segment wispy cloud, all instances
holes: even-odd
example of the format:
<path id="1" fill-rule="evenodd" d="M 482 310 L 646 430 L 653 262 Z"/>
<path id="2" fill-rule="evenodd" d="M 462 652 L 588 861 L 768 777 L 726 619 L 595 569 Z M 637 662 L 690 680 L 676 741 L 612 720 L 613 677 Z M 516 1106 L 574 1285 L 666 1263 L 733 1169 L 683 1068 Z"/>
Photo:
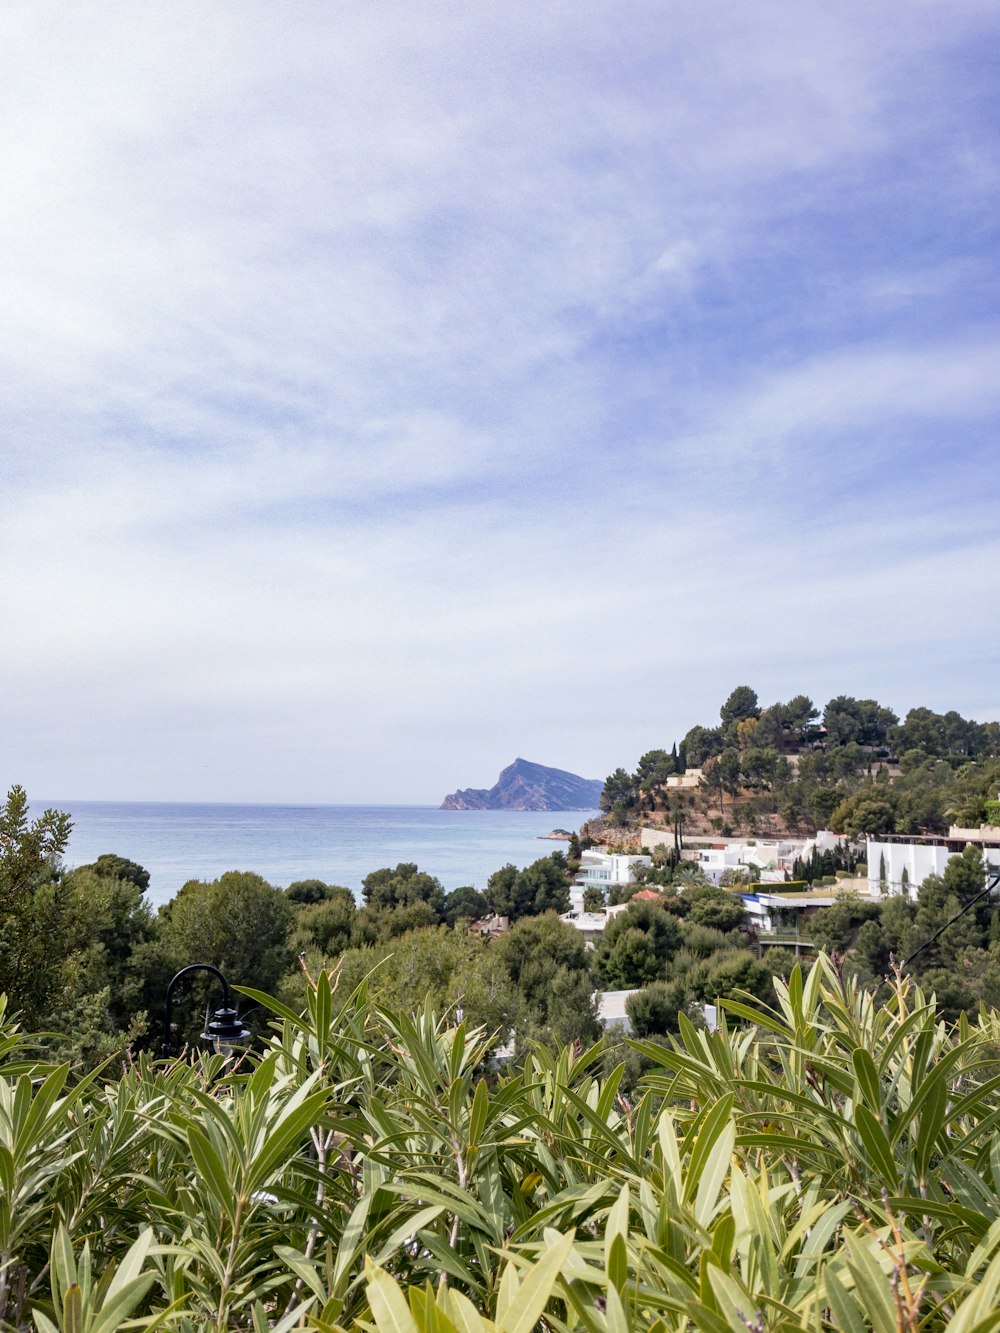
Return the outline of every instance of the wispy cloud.
<path id="1" fill-rule="evenodd" d="M 0 556 L 8 573 L 0 602 L 0 719 L 10 776 L 54 795 L 427 800 L 522 753 L 596 775 L 710 714 L 739 677 L 765 694 L 881 691 L 889 703 L 988 707 L 996 651 L 993 439 L 1000 329 L 984 293 L 996 279 L 997 162 L 986 51 L 1000 24 L 989 4 L 753 8 L 639 4 L 455 7 L 242 4 L 239 9 L 9 6 L 3 14 L 0 342 Z M 966 626 L 957 668 L 954 636 L 930 632 L 932 603 Z"/>

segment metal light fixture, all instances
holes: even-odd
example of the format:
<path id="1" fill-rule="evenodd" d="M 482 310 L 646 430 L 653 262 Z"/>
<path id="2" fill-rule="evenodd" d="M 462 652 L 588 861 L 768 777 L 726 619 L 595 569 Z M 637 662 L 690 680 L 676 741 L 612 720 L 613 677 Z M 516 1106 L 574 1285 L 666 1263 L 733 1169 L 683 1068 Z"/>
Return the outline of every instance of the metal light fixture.
<path id="1" fill-rule="evenodd" d="M 233 1044 L 247 1040 L 252 1034 L 240 1022 L 235 1008 L 232 1004 L 228 982 L 222 972 L 210 963 L 194 963 L 182 968 L 172 979 L 167 987 L 161 1052 L 164 1057 L 173 1055 L 173 1044 L 171 1030 L 171 1019 L 173 996 L 178 985 L 186 976 L 196 971 L 206 971 L 214 975 L 221 983 L 223 990 L 223 1005 L 214 1012 L 200 1039 L 212 1042 L 219 1053 L 228 1053 Z"/>

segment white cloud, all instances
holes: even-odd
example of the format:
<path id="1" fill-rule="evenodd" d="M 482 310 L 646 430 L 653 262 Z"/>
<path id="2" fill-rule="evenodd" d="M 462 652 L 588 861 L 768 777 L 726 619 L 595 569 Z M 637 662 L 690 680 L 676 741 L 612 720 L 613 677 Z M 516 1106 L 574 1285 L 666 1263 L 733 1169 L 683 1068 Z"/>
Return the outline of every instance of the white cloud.
<path id="1" fill-rule="evenodd" d="M 563 4 L 498 8 L 247 4 L 236 7 L 8 6 L 1 17 L 0 124 L 7 173 L 0 223 L 0 367 L 5 455 L 0 463 L 1 717 L 14 776 L 54 794 L 434 799 L 486 752 L 499 765 L 518 751 L 591 773 L 610 768 L 651 729 L 691 725 L 709 696 L 760 666 L 775 693 L 810 690 L 788 648 L 813 672 L 877 669 L 887 688 L 908 676 L 872 638 L 849 633 L 859 602 L 882 605 L 891 643 L 925 655 L 929 681 L 942 654 L 924 635 L 920 598 L 950 596 L 972 620 L 993 562 L 988 485 L 962 510 L 961 486 L 984 478 L 970 445 L 954 453 L 950 489 L 907 475 L 896 434 L 912 428 L 945 445 L 996 420 L 997 333 L 970 302 L 984 257 L 943 241 L 870 262 L 842 228 L 878 231 L 884 179 L 931 154 L 964 207 L 990 216 L 989 129 L 947 84 L 946 62 L 978 47 L 996 17 L 984 5 L 784 8 Z M 871 456 L 885 465 L 867 505 L 845 509 L 844 485 Z M 820 312 L 798 262 L 800 228 L 828 268 Z M 917 331 L 876 322 L 919 296 L 930 321 Z M 986 659 L 996 626 L 980 613 L 967 650 Z M 963 123 L 963 150 L 939 149 L 945 115 Z M 383 792 L 388 752 L 400 759 L 398 788 Z M 793 506 L 803 489 L 829 502 L 804 514 Z M 982 701 L 981 668 L 962 689 Z"/>

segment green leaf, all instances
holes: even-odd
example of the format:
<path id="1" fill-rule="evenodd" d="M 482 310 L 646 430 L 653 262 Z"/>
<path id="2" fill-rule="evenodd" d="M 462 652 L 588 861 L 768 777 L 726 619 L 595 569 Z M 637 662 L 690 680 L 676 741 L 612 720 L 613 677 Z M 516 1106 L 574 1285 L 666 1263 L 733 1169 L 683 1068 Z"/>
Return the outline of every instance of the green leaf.
<path id="1" fill-rule="evenodd" d="M 203 1131 L 194 1124 L 190 1124 L 187 1129 L 187 1139 L 192 1156 L 201 1176 L 218 1205 L 231 1221 L 235 1216 L 236 1202 L 226 1170 L 215 1149 Z"/>
<path id="2" fill-rule="evenodd" d="M 366 1260 L 366 1291 L 376 1327 L 382 1333 L 420 1333 L 402 1293 L 390 1274 Z"/>
<path id="3" fill-rule="evenodd" d="M 51 1263 L 57 1289 L 64 1292 L 77 1282 L 77 1267 L 76 1260 L 66 1227 L 60 1223 L 53 1237 L 51 1252 Z"/>
<path id="4" fill-rule="evenodd" d="M 876 1117 L 864 1104 L 855 1107 L 855 1124 L 859 1135 L 873 1163 L 881 1174 L 883 1181 L 891 1184 L 893 1188 L 898 1188 L 898 1169 L 888 1140 L 880 1122 Z"/>
<path id="5" fill-rule="evenodd" d="M 624 1290 L 628 1275 L 628 1264 L 625 1237 L 620 1234 L 615 1234 L 606 1245 L 606 1273 L 609 1287 L 619 1293 Z"/>
<path id="6" fill-rule="evenodd" d="M 998 1316 L 1000 1301 L 1000 1254 L 996 1254 L 980 1277 L 973 1291 L 960 1305 L 957 1312 L 949 1324 L 949 1333 L 974 1333 L 982 1322 Z"/>
<path id="7" fill-rule="evenodd" d="M 606 1300 L 606 1327 L 609 1333 L 630 1333 L 629 1323 L 619 1290 L 612 1286 L 607 1289 L 605 1294 Z"/>
<path id="8" fill-rule="evenodd" d="M 469 1117 L 468 1142 L 471 1147 L 478 1147 L 486 1124 L 489 1106 L 489 1091 L 485 1079 L 481 1078 L 477 1084 Z"/>
<path id="9" fill-rule="evenodd" d="M 274 997 L 266 992 L 243 986 L 234 986 L 232 989 L 252 999 L 259 1005 L 291 1023 L 296 1028 L 300 1028 L 302 1024 L 302 1017 L 300 1013 L 279 1001 Z"/>
<path id="10" fill-rule="evenodd" d="M 139 1277 L 153 1243 L 154 1235 L 152 1228 L 146 1228 L 133 1243 L 117 1267 L 107 1290 L 107 1298 L 111 1298 Z"/>
<path id="11" fill-rule="evenodd" d="M 932 1085 L 923 1102 L 917 1131 L 914 1155 L 920 1181 L 925 1180 L 932 1155 L 947 1114 L 949 1095 L 947 1080 L 943 1077 L 934 1078 L 935 1070 L 931 1077 Z"/>
<path id="12" fill-rule="evenodd" d="M 66 1291 L 63 1298 L 62 1315 L 62 1333 L 84 1333 L 84 1320 L 82 1290 L 78 1284 L 72 1283 Z"/>
<path id="13" fill-rule="evenodd" d="M 304 1285 L 308 1287 L 320 1301 L 325 1301 L 327 1294 L 325 1286 L 321 1279 L 316 1263 L 308 1258 L 302 1253 L 288 1246 L 275 1246 L 275 1254 L 279 1257 Z"/>
<path id="14" fill-rule="evenodd" d="M 500 1284 L 498 1290 L 495 1310 L 497 1327 L 500 1328 L 517 1295 L 520 1284 L 515 1264 L 510 1260 L 505 1266 L 501 1276 Z"/>
<path id="15" fill-rule="evenodd" d="M 89 1327 L 89 1333 L 115 1333 L 143 1299 L 154 1282 L 154 1275 L 149 1274 L 131 1281 L 125 1286 L 119 1289 L 113 1297 L 103 1303 L 100 1312 L 92 1317 Z"/>
<path id="16" fill-rule="evenodd" d="M 881 1091 L 879 1074 L 872 1055 L 865 1048 L 856 1048 L 852 1053 L 852 1065 L 864 1100 L 876 1116 L 881 1113 Z"/>
<path id="17" fill-rule="evenodd" d="M 304 1101 L 293 1110 L 285 1112 L 279 1122 L 269 1128 L 265 1145 L 252 1162 L 247 1173 L 246 1185 L 249 1192 L 264 1189 L 270 1182 L 272 1177 L 285 1163 L 292 1150 L 298 1147 L 312 1126 L 319 1120 L 328 1098 L 327 1090 L 320 1090 L 310 1094 Z"/>
<path id="18" fill-rule="evenodd" d="M 733 1094 L 726 1094 L 712 1106 L 702 1120 L 686 1167 L 684 1186 L 684 1196 L 689 1202 L 700 1188 L 702 1174 L 713 1152 L 716 1142 L 729 1124 L 733 1103 Z"/>
<path id="19" fill-rule="evenodd" d="M 469 1299 L 463 1293 L 450 1288 L 447 1294 L 448 1300 L 449 1314 L 456 1328 L 462 1333 L 485 1333 L 486 1323 Z"/>
<path id="20" fill-rule="evenodd" d="M 834 1316 L 834 1326 L 843 1333 L 868 1333 L 869 1326 L 862 1313 L 854 1296 L 845 1288 L 832 1267 L 827 1267 L 823 1277 L 826 1298 Z"/>
<path id="21" fill-rule="evenodd" d="M 549 1300 L 561 1270 L 573 1247 L 575 1233 L 570 1232 L 556 1240 L 522 1278 L 519 1289 L 502 1317 L 497 1320 L 497 1333 L 530 1333 L 541 1316 Z"/>
<path id="22" fill-rule="evenodd" d="M 855 1238 L 847 1247 L 847 1264 L 855 1283 L 855 1289 L 874 1333 L 897 1333 L 897 1321 L 891 1296 L 889 1279 L 864 1243 Z"/>

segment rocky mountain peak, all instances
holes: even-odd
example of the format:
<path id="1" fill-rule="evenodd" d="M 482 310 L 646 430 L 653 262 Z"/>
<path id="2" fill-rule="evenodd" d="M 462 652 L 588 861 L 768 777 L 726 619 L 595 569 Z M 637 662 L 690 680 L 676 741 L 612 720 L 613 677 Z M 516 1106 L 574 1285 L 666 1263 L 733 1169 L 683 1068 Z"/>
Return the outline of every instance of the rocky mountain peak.
<path id="1" fill-rule="evenodd" d="M 439 808 L 455 810 L 478 809 L 556 811 L 597 809 L 603 784 L 600 780 L 589 780 L 563 770 L 549 767 L 519 757 L 500 773 L 497 783 L 491 789 L 461 789 L 447 796 Z"/>

